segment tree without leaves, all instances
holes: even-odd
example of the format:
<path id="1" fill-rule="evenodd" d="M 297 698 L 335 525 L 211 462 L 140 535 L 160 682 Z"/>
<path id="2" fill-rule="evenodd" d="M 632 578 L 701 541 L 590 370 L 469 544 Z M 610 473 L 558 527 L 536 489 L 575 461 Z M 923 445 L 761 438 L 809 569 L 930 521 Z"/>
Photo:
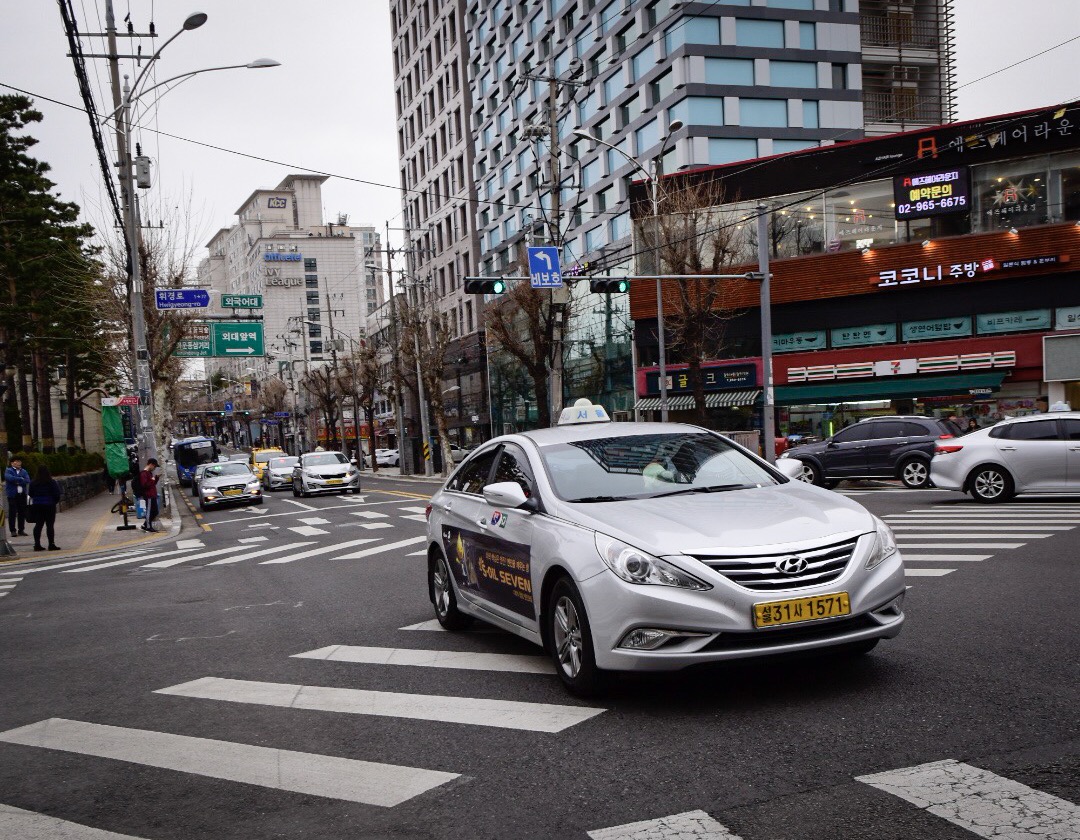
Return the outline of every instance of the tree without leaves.
<path id="1" fill-rule="evenodd" d="M 339 449 L 338 427 L 341 405 L 341 391 L 338 379 L 331 365 L 312 365 L 299 383 L 311 396 L 324 421 L 329 449 Z"/>
<path id="2" fill-rule="evenodd" d="M 376 349 L 373 344 L 362 340 L 343 361 L 340 379 L 345 390 L 353 397 L 354 405 L 362 410 L 369 430 L 368 445 L 368 455 L 374 472 L 379 471 L 375 456 L 374 411 L 376 397 L 382 385 Z M 359 417 L 355 417 L 354 422 L 359 438 Z"/>

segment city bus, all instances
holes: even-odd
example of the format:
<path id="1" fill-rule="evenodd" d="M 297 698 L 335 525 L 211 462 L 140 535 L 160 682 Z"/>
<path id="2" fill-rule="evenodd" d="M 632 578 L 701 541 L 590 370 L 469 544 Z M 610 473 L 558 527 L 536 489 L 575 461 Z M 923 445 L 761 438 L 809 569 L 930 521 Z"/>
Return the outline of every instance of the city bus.
<path id="1" fill-rule="evenodd" d="M 177 441 L 173 448 L 173 455 L 176 465 L 178 479 L 181 485 L 190 486 L 196 468 L 201 464 L 217 461 L 219 454 L 218 443 L 211 437 L 191 437 Z"/>

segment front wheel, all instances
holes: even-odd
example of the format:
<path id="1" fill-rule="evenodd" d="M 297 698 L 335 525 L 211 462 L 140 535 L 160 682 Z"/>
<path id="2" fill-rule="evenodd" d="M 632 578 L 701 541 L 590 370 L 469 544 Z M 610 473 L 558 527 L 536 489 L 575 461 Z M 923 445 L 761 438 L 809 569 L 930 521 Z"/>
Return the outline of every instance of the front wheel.
<path id="1" fill-rule="evenodd" d="M 986 503 L 996 503 L 1008 500 L 1014 493 L 1014 485 L 1010 475 L 999 467 L 989 465 L 976 468 L 969 480 L 969 488 L 972 496 L 977 502 Z"/>
<path id="2" fill-rule="evenodd" d="M 595 696 L 603 689 L 603 673 L 596 665 L 592 638 L 587 614 L 578 589 L 569 578 L 564 577 L 558 581 L 552 591 L 547 617 L 548 642 L 557 673 L 565 686 L 573 694 L 583 697 Z"/>
<path id="3" fill-rule="evenodd" d="M 900 470 L 900 477 L 903 484 L 910 489 L 921 489 L 927 487 L 930 481 L 929 465 L 923 460 L 916 458 L 912 458 L 902 464 Z"/>
<path id="4" fill-rule="evenodd" d="M 451 579 L 451 574 L 445 558 L 440 552 L 434 561 L 429 561 L 429 583 L 437 620 L 443 628 L 452 631 L 463 630 L 469 627 L 473 620 L 458 609 Z"/>
<path id="5" fill-rule="evenodd" d="M 801 469 L 799 473 L 796 477 L 800 481 L 821 486 L 823 485 L 823 477 L 820 469 L 813 464 L 805 461 L 800 461 Z"/>

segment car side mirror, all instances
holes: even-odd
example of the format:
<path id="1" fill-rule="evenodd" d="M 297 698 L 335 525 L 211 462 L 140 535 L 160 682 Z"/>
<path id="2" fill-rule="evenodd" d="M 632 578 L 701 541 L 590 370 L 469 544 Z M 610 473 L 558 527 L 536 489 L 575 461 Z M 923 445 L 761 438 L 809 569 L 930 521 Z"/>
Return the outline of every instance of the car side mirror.
<path id="1" fill-rule="evenodd" d="M 828 448 L 832 448 L 838 446 L 838 442 L 834 441 L 831 437 L 825 441 Z"/>
<path id="2" fill-rule="evenodd" d="M 487 503 L 493 506 L 514 509 L 524 506 L 529 500 L 520 485 L 515 482 L 501 482 L 488 485 L 483 489 L 483 495 Z"/>
<path id="3" fill-rule="evenodd" d="M 803 468 L 801 461 L 795 458 L 781 458 L 776 461 L 775 466 L 784 476 L 792 480 L 797 480 Z"/>

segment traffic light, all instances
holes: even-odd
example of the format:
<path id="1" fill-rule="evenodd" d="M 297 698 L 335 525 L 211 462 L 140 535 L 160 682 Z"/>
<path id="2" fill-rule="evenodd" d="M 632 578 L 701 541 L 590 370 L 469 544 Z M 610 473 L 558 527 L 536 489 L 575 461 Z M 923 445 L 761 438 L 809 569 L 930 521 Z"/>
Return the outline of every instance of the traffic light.
<path id="1" fill-rule="evenodd" d="M 467 294 L 475 294 L 498 295 L 504 293 L 506 289 L 506 283 L 501 279 L 494 279 L 478 277 L 465 277 L 464 292 Z"/>
<path id="2" fill-rule="evenodd" d="M 578 277 L 588 275 L 592 270 L 592 264 L 587 261 L 571 266 L 563 272 L 564 277 Z"/>
<path id="3" fill-rule="evenodd" d="M 592 293 L 605 294 L 624 293 L 628 291 L 629 287 L 629 282 L 625 279 L 618 279 L 604 278 L 590 280 L 590 290 Z"/>

